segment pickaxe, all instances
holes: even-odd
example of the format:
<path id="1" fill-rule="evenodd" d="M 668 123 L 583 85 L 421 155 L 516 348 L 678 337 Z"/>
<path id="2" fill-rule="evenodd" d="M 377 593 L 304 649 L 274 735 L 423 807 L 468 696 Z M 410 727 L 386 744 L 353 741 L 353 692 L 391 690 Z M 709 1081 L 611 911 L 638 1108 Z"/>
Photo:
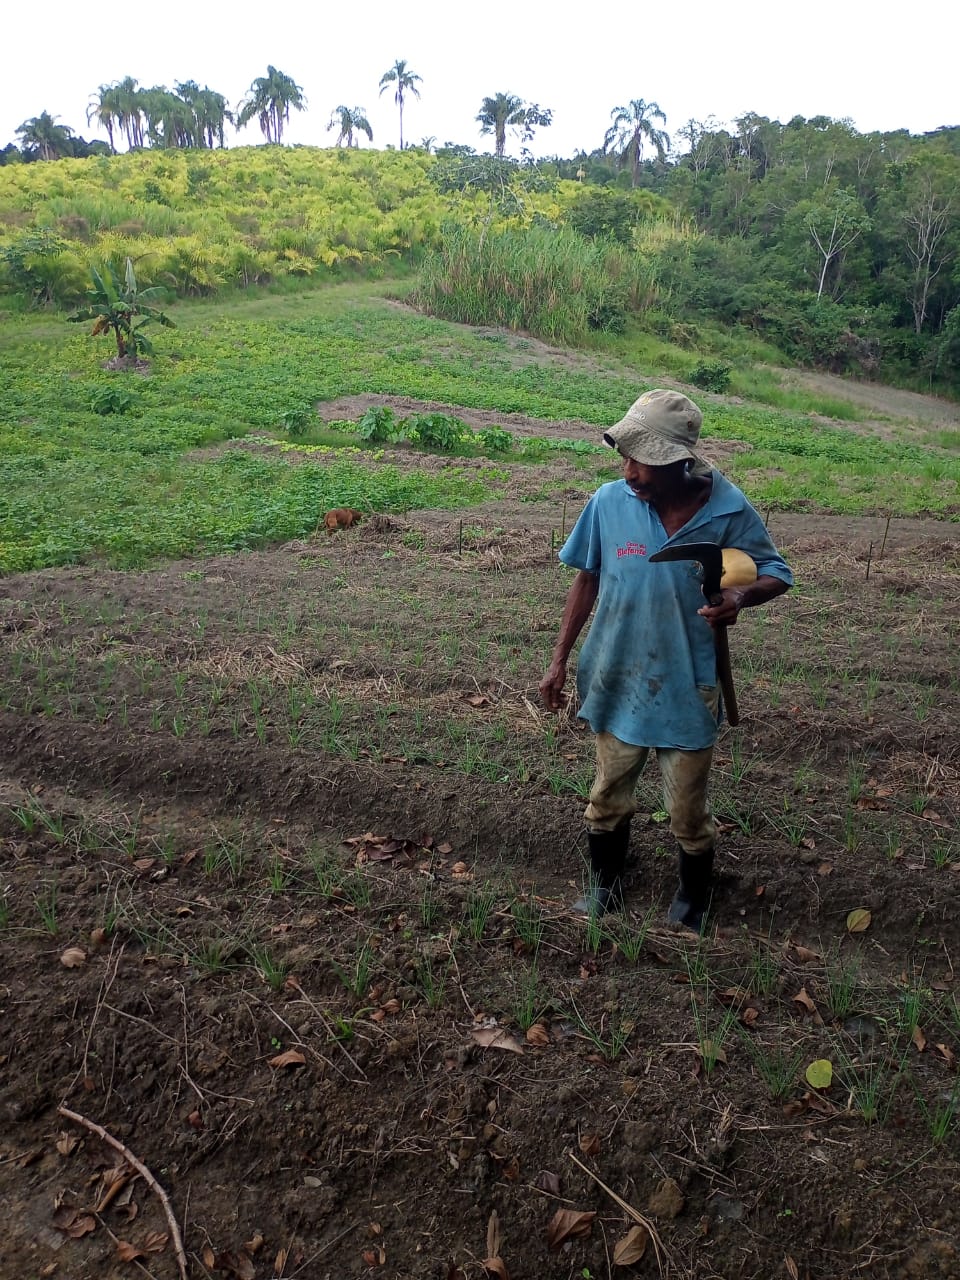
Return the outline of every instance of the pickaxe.
<path id="1" fill-rule="evenodd" d="M 700 563 L 702 570 L 702 592 L 711 606 L 722 604 L 723 549 L 717 544 L 708 542 L 669 545 L 650 557 L 650 562 L 692 560 Z M 726 624 L 714 627 L 717 668 L 726 719 L 731 726 L 736 726 L 740 721 L 732 674 Z"/>

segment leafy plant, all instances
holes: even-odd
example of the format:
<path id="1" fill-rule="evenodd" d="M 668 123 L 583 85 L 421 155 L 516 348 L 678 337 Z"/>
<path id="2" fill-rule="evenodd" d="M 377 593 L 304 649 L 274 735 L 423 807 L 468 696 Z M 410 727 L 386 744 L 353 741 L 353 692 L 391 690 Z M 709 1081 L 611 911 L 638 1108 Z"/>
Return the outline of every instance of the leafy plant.
<path id="1" fill-rule="evenodd" d="M 513 446 L 514 440 L 510 432 L 499 426 L 493 425 L 476 431 L 476 438 L 485 452 L 494 455 L 508 452 Z"/>
<path id="2" fill-rule="evenodd" d="M 91 393 L 89 402 L 91 410 L 101 416 L 120 415 L 127 413 L 135 402 L 135 398 L 130 391 L 114 382 L 97 386 Z"/>
<path id="3" fill-rule="evenodd" d="M 445 450 L 454 448 L 470 432 L 466 424 L 454 416 L 438 412 L 414 415 L 406 421 L 410 437 L 427 447 Z"/>
<path id="4" fill-rule="evenodd" d="M 730 365 L 718 360 L 700 360 L 689 373 L 689 380 L 695 385 L 705 390 L 719 394 L 725 393 L 728 389 L 730 384 L 732 369 Z"/>
<path id="5" fill-rule="evenodd" d="M 89 304 L 67 317 L 72 322 L 94 321 L 92 336 L 112 333 L 116 342 L 118 359 L 135 358 L 143 353 L 152 354 L 153 348 L 143 331 L 146 326 L 152 323 L 171 328 L 175 328 L 174 322 L 153 304 L 167 297 L 167 291 L 158 285 L 145 289 L 139 289 L 132 260 L 127 257 L 123 283 L 111 263 L 106 264 L 106 280 L 95 268 L 91 267 L 93 287 L 89 292 Z"/>
<path id="6" fill-rule="evenodd" d="M 281 425 L 291 438 L 302 438 L 316 419 L 316 413 L 312 405 L 307 403 L 290 404 L 279 417 Z"/>
<path id="7" fill-rule="evenodd" d="M 393 441 L 398 438 L 395 414 L 392 408 L 388 406 L 375 406 L 366 410 L 357 423 L 357 433 L 362 439 L 372 442 L 382 442 Z"/>

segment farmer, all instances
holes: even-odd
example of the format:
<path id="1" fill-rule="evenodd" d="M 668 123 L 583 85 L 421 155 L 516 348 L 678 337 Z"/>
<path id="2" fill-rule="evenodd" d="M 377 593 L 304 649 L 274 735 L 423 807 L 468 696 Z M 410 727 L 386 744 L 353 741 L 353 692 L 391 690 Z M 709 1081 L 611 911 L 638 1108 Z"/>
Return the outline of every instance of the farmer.
<path id="1" fill-rule="evenodd" d="M 657 753 L 671 830 L 679 845 L 679 886 L 667 919 L 700 933 L 711 898 L 716 830 L 707 799 L 707 781 L 721 713 L 713 627 L 734 624 L 741 609 L 765 603 L 789 589 L 793 576 L 771 541 L 761 519 L 741 491 L 695 452 L 702 421 L 701 410 L 685 396 L 670 390 L 647 391 L 603 437 L 623 458 L 623 479 L 605 484 L 592 496 L 559 554 L 560 560 L 578 571 L 568 593 L 551 663 L 539 687 L 548 709 L 561 710 L 569 656 L 596 603 L 597 610 L 577 663 L 579 712 L 596 734 L 596 776 L 585 812 L 591 867 L 590 887 L 573 908 L 582 913 L 601 913 L 622 907 L 622 884 L 636 785 L 651 748 Z M 650 564 L 650 555 L 673 543 L 710 542 L 745 552 L 756 564 L 756 579 L 747 585 L 725 587 L 721 605 L 706 605 L 694 561 Z"/>

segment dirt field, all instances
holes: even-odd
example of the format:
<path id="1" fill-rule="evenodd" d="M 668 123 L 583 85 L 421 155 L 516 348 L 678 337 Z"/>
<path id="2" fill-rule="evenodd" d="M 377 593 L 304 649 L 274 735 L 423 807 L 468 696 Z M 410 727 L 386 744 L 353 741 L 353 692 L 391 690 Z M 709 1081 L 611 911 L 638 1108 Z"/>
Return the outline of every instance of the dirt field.
<path id="1" fill-rule="evenodd" d="M 701 943 L 661 926 L 676 856 L 662 822 L 655 767 L 642 785 L 627 919 L 601 931 L 578 924 L 565 910 L 583 876 L 580 814 L 591 771 L 591 742 L 572 716 L 549 718 L 535 700 L 568 580 L 551 558 L 558 506 L 519 502 L 467 512 L 373 519 L 355 529 L 261 554 L 173 564 L 148 572 L 50 571 L 0 582 L 0 829 L 3 903 L 0 936 L 0 1195 L 7 1207 L 0 1251 L 2 1277 L 178 1276 L 172 1229 L 157 1195 L 113 1149 L 57 1106 L 105 1127 L 167 1190 L 191 1276 L 335 1278 L 366 1274 L 440 1280 L 641 1275 L 757 1280 L 960 1275 L 958 1128 L 960 807 L 958 525 L 893 521 L 880 559 L 883 522 L 775 516 L 772 530 L 799 574 L 795 593 L 743 619 L 730 637 L 744 723 L 720 737 L 713 795 L 723 834 L 714 932 Z M 804 1075 L 816 1059 L 832 1063 L 833 1084 L 816 1090 Z"/>

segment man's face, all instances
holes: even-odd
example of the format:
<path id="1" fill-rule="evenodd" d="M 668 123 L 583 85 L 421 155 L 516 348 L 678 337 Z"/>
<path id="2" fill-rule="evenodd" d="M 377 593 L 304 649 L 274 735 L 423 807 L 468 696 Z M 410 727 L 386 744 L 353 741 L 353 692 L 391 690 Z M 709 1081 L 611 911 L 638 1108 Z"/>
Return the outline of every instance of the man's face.
<path id="1" fill-rule="evenodd" d="M 664 479 L 664 474 L 669 468 L 649 466 L 639 463 L 628 457 L 624 457 L 622 461 L 624 478 L 631 489 L 637 496 L 648 501 L 661 491 Z"/>

